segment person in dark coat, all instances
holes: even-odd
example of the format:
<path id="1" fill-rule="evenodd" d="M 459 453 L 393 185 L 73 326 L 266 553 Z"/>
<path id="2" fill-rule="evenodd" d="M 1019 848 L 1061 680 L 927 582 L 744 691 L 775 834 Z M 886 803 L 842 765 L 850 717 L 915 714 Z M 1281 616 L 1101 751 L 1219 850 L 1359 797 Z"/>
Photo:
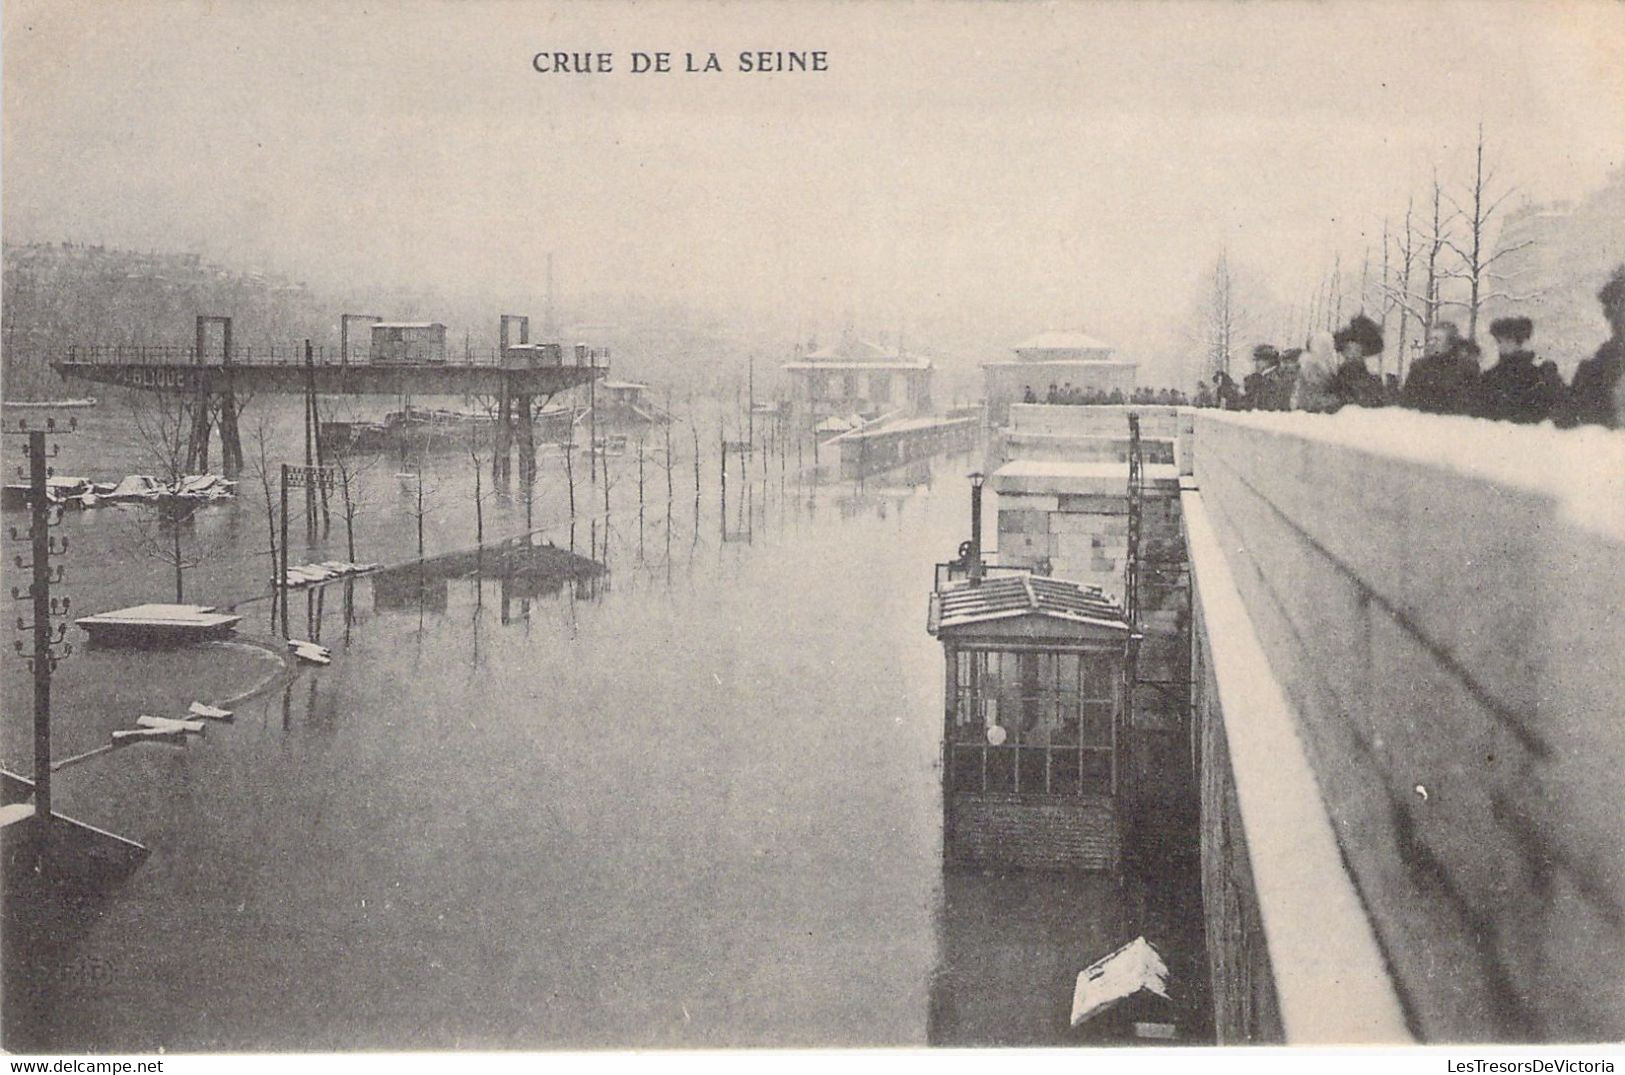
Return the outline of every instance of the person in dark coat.
<path id="1" fill-rule="evenodd" d="M 1549 374 L 1536 364 L 1535 355 L 1525 347 L 1533 331 L 1532 323 L 1528 317 L 1508 317 L 1494 320 L 1489 331 L 1497 345 L 1498 362 L 1481 376 L 1474 413 L 1479 417 L 1528 424 L 1538 423 L 1551 419 L 1562 401 L 1562 387 L 1560 378 L 1554 386 Z"/>
<path id="2" fill-rule="evenodd" d="M 1265 375 L 1262 396 L 1261 409 L 1273 411 L 1287 411 L 1292 409 L 1292 398 L 1299 374 L 1299 364 L 1303 348 L 1289 348 L 1280 353 L 1279 362 Z"/>
<path id="3" fill-rule="evenodd" d="M 1326 388 L 1341 406 L 1381 407 L 1387 403 L 1381 380 L 1366 366 L 1366 360 L 1382 352 L 1384 343 L 1379 325 L 1362 314 L 1356 314 L 1348 324 L 1334 334 L 1333 343 L 1341 359 Z"/>
<path id="4" fill-rule="evenodd" d="M 1625 427 L 1625 385 L 1621 375 L 1625 370 L 1625 264 L 1620 264 L 1597 295 L 1612 331 L 1611 337 L 1603 343 L 1594 356 L 1580 364 L 1571 383 L 1561 425 L 1596 424 L 1611 428 Z"/>
<path id="5" fill-rule="evenodd" d="M 1425 356 L 1413 363 L 1400 395 L 1400 405 L 1411 409 L 1440 414 L 1471 414 L 1476 408 L 1479 376 L 1476 346 L 1462 339 L 1454 322 L 1440 321 L 1428 330 Z"/>
<path id="6" fill-rule="evenodd" d="M 1243 381 L 1241 410 L 1260 410 L 1269 409 L 1264 404 L 1265 387 L 1266 379 L 1279 363 L 1279 354 L 1276 348 L 1267 344 L 1260 344 L 1253 349 L 1254 371 L 1246 376 Z"/>
<path id="7" fill-rule="evenodd" d="M 1228 410 L 1235 410 L 1240 408 L 1241 396 L 1237 388 L 1236 383 L 1227 371 L 1221 370 L 1214 375 L 1216 394 L 1220 408 Z"/>

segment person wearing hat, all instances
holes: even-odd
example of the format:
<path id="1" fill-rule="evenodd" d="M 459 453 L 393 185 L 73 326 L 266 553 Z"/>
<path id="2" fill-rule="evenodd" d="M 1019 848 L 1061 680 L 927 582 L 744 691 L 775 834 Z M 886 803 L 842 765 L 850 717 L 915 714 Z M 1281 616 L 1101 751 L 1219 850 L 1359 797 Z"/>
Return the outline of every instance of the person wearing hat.
<path id="1" fill-rule="evenodd" d="M 1333 343 L 1341 359 L 1327 386 L 1327 392 L 1336 399 L 1338 406 L 1355 405 L 1366 407 L 1380 407 L 1387 403 L 1381 380 L 1366 366 L 1366 360 L 1382 352 L 1384 343 L 1380 327 L 1364 314 L 1355 314 L 1349 323 L 1334 334 Z"/>
<path id="2" fill-rule="evenodd" d="M 1279 363 L 1279 354 L 1276 348 L 1267 344 L 1260 344 L 1253 349 L 1254 371 L 1246 376 L 1243 381 L 1241 410 L 1259 410 L 1270 409 L 1264 405 L 1265 385 L 1266 379 Z"/>
<path id="3" fill-rule="evenodd" d="M 1452 322 L 1440 321 L 1428 328 L 1425 355 L 1413 363 L 1400 394 L 1400 406 L 1431 413 L 1470 415 L 1475 410 L 1480 376 L 1476 346 L 1461 338 L 1458 327 Z"/>
<path id="4" fill-rule="evenodd" d="M 1560 377 L 1554 381 L 1555 367 L 1537 365 L 1534 354 L 1524 346 L 1532 335 L 1533 325 L 1528 317 L 1504 317 L 1495 320 L 1490 327 L 1490 333 L 1496 344 L 1499 361 L 1481 377 L 1474 414 L 1483 418 L 1529 424 L 1542 422 L 1552 418 L 1562 400 L 1563 386 Z"/>
<path id="5" fill-rule="evenodd" d="M 1591 423 L 1613 428 L 1625 427 L 1625 333 L 1625 264 L 1620 264 L 1597 295 L 1612 330 L 1611 338 L 1604 342 L 1593 358 L 1583 361 L 1575 372 L 1561 424 L 1568 426 Z"/>
<path id="6" fill-rule="evenodd" d="M 1278 363 L 1265 374 L 1261 405 L 1261 409 L 1273 411 L 1286 411 L 1292 409 L 1292 400 L 1299 374 L 1299 363 L 1303 348 L 1288 348 L 1280 353 Z"/>

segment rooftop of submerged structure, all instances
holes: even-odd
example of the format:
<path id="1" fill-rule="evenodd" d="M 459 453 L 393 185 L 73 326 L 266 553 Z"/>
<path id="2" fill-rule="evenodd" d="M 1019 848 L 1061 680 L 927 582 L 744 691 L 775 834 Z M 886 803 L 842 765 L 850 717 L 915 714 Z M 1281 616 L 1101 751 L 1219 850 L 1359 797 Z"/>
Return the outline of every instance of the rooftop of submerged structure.
<path id="1" fill-rule="evenodd" d="M 1022 616 L 1035 615 L 1076 625 L 1107 629 L 1127 636 L 1130 631 L 1123 608 L 1097 588 L 1065 580 L 1023 573 L 961 584 L 932 594 L 928 628 L 932 634 Z"/>

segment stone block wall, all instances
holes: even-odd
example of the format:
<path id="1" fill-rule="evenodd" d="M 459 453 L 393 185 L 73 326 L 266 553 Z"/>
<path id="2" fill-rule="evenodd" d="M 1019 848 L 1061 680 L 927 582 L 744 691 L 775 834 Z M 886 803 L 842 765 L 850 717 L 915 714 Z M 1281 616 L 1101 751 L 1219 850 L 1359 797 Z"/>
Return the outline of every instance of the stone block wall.
<path id="1" fill-rule="evenodd" d="M 1003 564 L 1030 567 L 1048 559 L 1055 577 L 1100 587 L 1117 600 L 1123 599 L 1125 558 L 1127 553 L 1128 501 L 1126 494 L 1072 494 L 1044 495 L 1000 493 L 998 505 L 998 560 Z M 1178 500 L 1171 489 L 1154 489 L 1142 503 L 1142 541 L 1178 542 L 1180 530 Z"/>
<path id="2" fill-rule="evenodd" d="M 1421 415 L 1394 416 L 1396 438 L 1349 436 L 1375 426 L 1370 416 L 1234 416 L 1205 411 L 1196 422 L 1195 477 L 1248 614 L 1294 716 L 1340 847 L 1417 1036 L 1427 1041 L 1590 1040 L 1625 1038 L 1625 843 L 1625 725 L 1619 700 L 1625 549 L 1618 532 L 1579 514 L 1562 481 L 1576 470 L 1625 477 L 1591 456 L 1619 451 L 1606 434 L 1556 432 Z M 1434 435 L 1483 441 L 1483 459 L 1516 461 L 1467 469 L 1432 462 L 1414 447 Z M 1550 489 L 1526 473 L 1534 456 L 1556 457 Z M 1603 477 L 1595 495 L 1620 495 Z M 1270 952 L 1276 964 L 1298 953 Z"/>

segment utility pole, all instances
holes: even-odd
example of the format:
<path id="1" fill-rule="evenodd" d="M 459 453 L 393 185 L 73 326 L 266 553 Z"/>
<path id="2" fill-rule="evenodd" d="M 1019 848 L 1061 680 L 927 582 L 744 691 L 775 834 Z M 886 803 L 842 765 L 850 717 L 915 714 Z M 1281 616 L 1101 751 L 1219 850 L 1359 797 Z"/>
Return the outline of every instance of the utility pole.
<path id="1" fill-rule="evenodd" d="M 288 509 L 289 465 L 283 462 L 280 469 L 280 568 L 277 583 L 279 594 L 280 613 L 284 638 L 289 637 L 288 591 L 289 587 L 288 570 L 288 536 L 289 532 Z"/>
<path id="2" fill-rule="evenodd" d="M 305 445 L 305 465 L 307 469 L 314 466 L 315 400 L 313 354 L 310 339 L 304 341 L 305 389 L 305 421 L 304 425 Z M 316 489 L 308 483 L 305 488 L 307 544 L 313 544 L 316 539 Z"/>
<path id="3" fill-rule="evenodd" d="M 25 564 L 19 554 L 13 559 L 18 568 L 31 570 L 31 582 L 25 595 L 16 587 L 10 588 L 13 599 L 31 601 L 33 624 L 17 620 L 18 629 L 32 634 L 31 653 L 21 638 L 16 640 L 15 649 L 31 666 L 34 700 L 34 789 L 36 828 L 43 838 L 48 835 L 51 815 L 51 679 L 58 662 L 72 654 L 72 644 L 65 641 L 66 623 L 53 630 L 51 620 L 68 615 L 70 600 L 50 597 L 51 584 L 62 581 L 63 569 L 51 570 L 50 559 L 67 551 L 68 541 L 50 538 L 53 513 L 60 522 L 60 508 L 53 512 L 48 496 L 47 434 L 54 436 L 76 431 L 76 420 L 65 431 L 56 429 L 55 419 L 47 419 L 45 430 L 29 430 L 25 421 L 7 432 L 26 436 L 29 461 L 28 474 L 31 524 L 25 537 L 11 527 L 10 534 L 14 541 L 28 541 L 32 563 Z M 48 455 L 56 454 L 56 445 L 52 445 Z M 44 854 L 44 838 L 39 846 Z"/>
<path id="4" fill-rule="evenodd" d="M 311 503 L 315 488 L 320 485 L 324 497 L 335 481 L 334 468 L 310 464 L 299 466 L 282 463 L 280 470 L 281 531 L 280 554 L 280 577 L 277 581 L 284 638 L 288 637 L 289 626 L 288 613 L 289 567 L 288 538 L 289 524 L 288 511 L 290 486 L 303 486 L 306 491 L 307 508 Z M 419 517 L 420 539 L 421 544 L 421 511 Z M 421 474 L 418 474 L 419 486 L 421 490 Z M 421 510 L 421 491 L 419 505 Z"/>

